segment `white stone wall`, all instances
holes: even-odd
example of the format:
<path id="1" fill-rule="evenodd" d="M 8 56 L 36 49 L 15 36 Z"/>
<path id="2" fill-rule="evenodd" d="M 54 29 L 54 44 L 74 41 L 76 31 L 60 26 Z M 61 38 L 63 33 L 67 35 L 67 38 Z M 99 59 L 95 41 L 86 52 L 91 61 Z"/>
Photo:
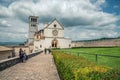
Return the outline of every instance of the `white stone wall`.
<path id="1" fill-rule="evenodd" d="M 59 23 L 55 20 L 47 27 L 50 28 L 54 28 L 54 24 L 56 24 L 56 28 L 63 29 L 63 26 L 59 24 L 61 23 Z"/>
<path id="2" fill-rule="evenodd" d="M 45 48 L 49 48 L 52 47 L 52 41 L 55 39 L 57 39 L 58 43 L 57 44 L 57 48 L 70 48 L 71 46 L 70 47 L 71 43 L 71 39 L 64 38 L 64 29 L 62 25 L 55 20 L 53 22 L 44 28 L 44 33 L 45 39 L 41 39 L 38 41 L 34 41 L 34 51 L 39 50 L 39 49 L 42 50 Z M 52 32 L 53 30 L 57 30 L 58 31 L 58 35 L 56 36 L 54 36 Z M 40 45 L 42 45 L 42 48 L 40 48 Z M 56 25 L 56 27 L 53 26 Z"/>
<path id="3" fill-rule="evenodd" d="M 44 36 L 49 37 L 54 37 L 52 33 L 53 30 L 57 30 L 58 31 L 58 35 L 55 37 L 64 37 L 64 29 L 62 25 L 60 25 L 56 20 L 54 21 L 48 26 L 44 29 Z M 56 27 L 53 26 L 56 25 Z"/>
<path id="4" fill-rule="evenodd" d="M 71 47 L 106 47 L 110 46 L 108 47 L 113 46 L 120 46 L 120 39 L 112 39 L 110 40 L 101 40 L 95 41 L 81 42 L 73 42 L 71 43 L 75 45 Z"/>
<path id="5" fill-rule="evenodd" d="M 29 38 L 33 38 L 34 40 L 34 36 L 35 32 L 30 32 L 29 34 Z"/>
<path id="6" fill-rule="evenodd" d="M 58 39 L 60 49 L 61 48 L 69 48 L 69 45 L 71 45 L 71 40 L 69 39 Z"/>
<path id="7" fill-rule="evenodd" d="M 40 40 L 38 41 L 34 41 L 34 51 L 33 52 L 37 51 L 38 50 L 43 50 L 45 46 L 45 41 L 44 40 Z M 41 44 L 41 48 L 40 46 Z"/>
<path id="8" fill-rule="evenodd" d="M 43 50 L 45 48 L 50 48 L 51 44 L 52 38 L 45 38 L 45 39 L 37 41 L 34 41 L 34 46 L 35 44 L 34 48 L 34 52 L 37 50 Z M 42 47 L 40 47 L 41 44 Z"/>
<path id="9" fill-rule="evenodd" d="M 45 38 L 44 40 L 34 41 L 34 46 L 35 44 L 34 49 L 34 51 L 41 50 L 43 50 L 45 48 L 50 48 L 52 45 L 52 40 L 55 38 Z M 64 39 L 58 39 L 57 38 L 58 42 L 57 48 L 70 48 L 69 44 L 70 46 L 71 44 L 71 40 L 70 39 L 66 39 L 62 38 Z M 40 49 L 40 44 L 42 47 Z"/>
<path id="10" fill-rule="evenodd" d="M 44 36 L 47 37 L 53 37 L 52 34 L 52 29 L 44 29 Z"/>
<path id="11" fill-rule="evenodd" d="M 64 30 L 58 30 L 58 36 L 56 37 L 64 37 Z"/>
<path id="12" fill-rule="evenodd" d="M 38 26 L 37 19 L 39 17 L 35 16 L 30 16 L 29 19 L 29 35 L 28 44 L 29 44 L 34 42 L 34 36 L 35 32 L 39 31 L 38 30 Z M 32 19 L 36 19 L 36 22 L 31 21 Z M 34 26 L 33 27 L 33 25 L 34 25 Z"/>
<path id="13" fill-rule="evenodd" d="M 45 48 L 50 48 L 52 43 L 53 38 L 45 38 Z"/>
<path id="14" fill-rule="evenodd" d="M 58 31 L 58 35 L 57 36 L 53 36 L 52 31 L 56 29 L 46 29 L 48 28 L 44 29 L 44 36 L 47 37 L 64 37 L 64 30 L 59 29 L 61 30 L 57 29 L 56 30 Z"/>
<path id="15" fill-rule="evenodd" d="M 28 31 L 34 31 L 34 32 L 38 31 L 37 26 L 36 27 L 32 26 L 30 26 L 30 30 Z"/>

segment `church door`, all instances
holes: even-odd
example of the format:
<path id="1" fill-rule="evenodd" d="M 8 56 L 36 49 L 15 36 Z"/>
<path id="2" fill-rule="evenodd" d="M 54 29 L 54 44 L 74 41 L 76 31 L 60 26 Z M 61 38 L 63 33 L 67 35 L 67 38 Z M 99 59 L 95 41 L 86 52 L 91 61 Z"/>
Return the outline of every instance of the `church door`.
<path id="1" fill-rule="evenodd" d="M 59 41 L 55 39 L 53 40 L 52 41 L 52 47 L 57 48 L 58 42 Z"/>

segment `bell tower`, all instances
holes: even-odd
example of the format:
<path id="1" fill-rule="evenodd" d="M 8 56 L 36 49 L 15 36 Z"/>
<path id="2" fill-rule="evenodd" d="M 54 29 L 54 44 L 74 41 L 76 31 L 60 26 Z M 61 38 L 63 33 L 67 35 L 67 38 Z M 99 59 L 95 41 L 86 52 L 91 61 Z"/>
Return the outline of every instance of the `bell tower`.
<path id="1" fill-rule="evenodd" d="M 28 44 L 33 44 L 34 40 L 34 36 L 35 32 L 39 31 L 38 30 L 38 17 L 36 16 L 29 16 L 29 37 Z"/>

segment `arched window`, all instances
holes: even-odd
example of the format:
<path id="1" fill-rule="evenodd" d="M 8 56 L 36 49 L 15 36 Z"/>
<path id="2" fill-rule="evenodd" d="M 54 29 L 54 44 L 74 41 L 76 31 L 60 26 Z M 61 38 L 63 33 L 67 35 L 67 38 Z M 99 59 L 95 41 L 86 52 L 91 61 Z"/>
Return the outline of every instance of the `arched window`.
<path id="1" fill-rule="evenodd" d="M 42 48 L 42 45 L 40 45 L 40 48 Z"/>
<path id="2" fill-rule="evenodd" d="M 39 39 L 39 35 L 37 35 L 37 39 Z"/>
<path id="3" fill-rule="evenodd" d="M 36 24 L 31 24 L 32 27 L 36 27 Z"/>
<path id="4" fill-rule="evenodd" d="M 69 49 L 71 46 L 71 44 L 69 44 Z"/>

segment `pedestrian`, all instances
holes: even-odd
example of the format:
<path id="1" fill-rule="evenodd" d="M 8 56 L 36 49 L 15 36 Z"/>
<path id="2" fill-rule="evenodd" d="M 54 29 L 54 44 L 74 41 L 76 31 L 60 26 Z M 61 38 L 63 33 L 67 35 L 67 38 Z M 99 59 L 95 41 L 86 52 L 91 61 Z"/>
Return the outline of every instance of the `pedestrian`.
<path id="1" fill-rule="evenodd" d="M 27 58 L 26 51 L 24 49 L 22 60 L 23 58 L 23 62 L 26 62 Z"/>
<path id="2" fill-rule="evenodd" d="M 45 47 L 44 53 L 45 51 L 45 55 L 47 53 L 47 49 Z"/>
<path id="3" fill-rule="evenodd" d="M 26 60 L 28 60 L 28 55 L 26 54 L 26 50 L 24 50 L 24 53 L 26 57 Z"/>
<path id="4" fill-rule="evenodd" d="M 19 53 L 20 61 L 23 62 L 23 52 L 22 48 L 20 48 Z"/>
<path id="5" fill-rule="evenodd" d="M 51 48 L 48 49 L 49 53 L 50 55 L 51 53 Z"/>

